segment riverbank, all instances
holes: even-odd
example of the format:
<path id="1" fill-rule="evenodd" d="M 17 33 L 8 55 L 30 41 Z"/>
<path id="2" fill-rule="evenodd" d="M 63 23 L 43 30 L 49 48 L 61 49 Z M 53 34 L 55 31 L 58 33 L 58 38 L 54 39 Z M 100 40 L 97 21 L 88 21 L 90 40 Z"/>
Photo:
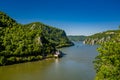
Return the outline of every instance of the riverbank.
<path id="1" fill-rule="evenodd" d="M 8 66 L 1 66 L 0 69 L 0 79 L 3 80 L 94 80 L 95 76 L 95 71 L 93 63 L 92 63 L 94 59 L 97 55 L 98 54 L 96 50 L 97 46 L 96 45 L 90 46 L 92 45 L 85 45 L 81 42 L 75 42 L 75 46 L 67 47 L 59 49 L 61 51 L 65 54 L 62 58 L 47 58 L 43 60 L 36 61 L 30 62 L 28 62 L 17 64 L 12 65 Z"/>
<path id="2" fill-rule="evenodd" d="M 15 64 L 23 63 L 28 62 L 39 61 L 51 58 L 60 58 L 64 56 L 66 54 L 63 54 L 60 50 L 59 54 L 60 53 L 59 55 L 55 55 L 56 52 L 55 51 L 51 51 L 52 53 L 47 54 L 49 53 L 46 54 L 40 55 L 38 55 L 42 53 L 37 54 L 39 53 L 33 55 L 29 55 L 17 56 L 15 54 L 13 55 L 3 56 L 5 55 L 1 56 L 0 57 L 0 66 L 5 66 Z M 69 47 L 74 45 L 74 43 L 70 42 L 72 43 L 66 44 L 65 44 L 57 46 L 58 49 L 66 47 Z M 45 50 L 44 52 L 46 52 Z M 48 50 L 48 49 L 47 48 L 47 50 Z"/>
<path id="3" fill-rule="evenodd" d="M 0 63 L 4 65 L 0 65 L 1 66 L 5 66 L 15 64 L 23 63 L 28 62 L 39 61 L 53 58 L 59 58 L 63 57 L 64 54 L 60 51 L 59 50 L 59 54 L 53 53 L 54 54 L 49 54 L 45 56 L 38 55 L 34 56 L 18 57 L 13 56 L 15 57 L 11 57 L 7 58 L 3 56 L 0 58 L 2 63 Z M 56 52 L 57 52 L 57 51 L 56 50 Z M 58 56 L 55 56 L 56 55 Z"/>

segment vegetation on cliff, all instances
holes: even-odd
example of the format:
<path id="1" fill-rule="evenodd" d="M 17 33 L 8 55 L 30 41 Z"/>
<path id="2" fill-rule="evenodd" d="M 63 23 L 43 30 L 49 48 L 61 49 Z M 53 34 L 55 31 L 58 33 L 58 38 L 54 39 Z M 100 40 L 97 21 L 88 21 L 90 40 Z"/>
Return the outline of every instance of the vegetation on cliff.
<path id="1" fill-rule="evenodd" d="M 59 29 L 43 24 L 39 22 L 32 23 L 25 25 L 18 24 L 17 22 L 4 13 L 2 12 L 0 12 L 0 65 L 6 65 L 10 64 L 23 62 L 30 61 L 39 60 L 43 59 L 47 57 L 52 57 L 56 50 L 56 47 L 58 47 L 68 46 L 73 45 L 72 44 L 66 36 L 65 32 L 63 30 Z"/>
<path id="2" fill-rule="evenodd" d="M 67 38 L 65 31 L 60 29 L 49 26 L 39 22 L 35 22 L 28 24 L 24 25 L 24 27 L 32 29 L 41 30 L 42 30 L 43 35 L 48 41 L 52 43 L 57 47 L 61 47 L 70 46 L 74 44 Z"/>
<path id="3" fill-rule="evenodd" d="M 90 44 L 94 45 L 95 44 L 99 44 L 99 48 L 97 49 L 99 53 L 98 56 L 97 55 L 94 61 L 94 63 L 96 71 L 96 75 L 95 80 L 119 80 L 120 78 L 120 29 L 116 30 L 110 30 L 100 33 L 95 34 L 91 36 L 88 36 L 84 41 L 85 44 Z"/>
<path id="4" fill-rule="evenodd" d="M 104 32 L 93 34 L 95 35 L 88 36 L 84 41 L 85 44 L 89 44 L 94 45 L 95 44 L 99 44 L 109 41 L 113 38 L 117 37 L 120 32 L 120 30 L 109 30 Z"/>
<path id="5" fill-rule="evenodd" d="M 96 77 L 95 79 L 98 80 L 119 80 L 120 78 L 120 34 L 119 32 L 118 34 L 119 30 L 115 31 L 117 32 L 117 36 L 114 37 L 109 40 L 109 41 L 101 43 L 99 48 L 98 49 L 99 55 L 96 57 L 94 62 L 96 71 L 97 72 Z"/>

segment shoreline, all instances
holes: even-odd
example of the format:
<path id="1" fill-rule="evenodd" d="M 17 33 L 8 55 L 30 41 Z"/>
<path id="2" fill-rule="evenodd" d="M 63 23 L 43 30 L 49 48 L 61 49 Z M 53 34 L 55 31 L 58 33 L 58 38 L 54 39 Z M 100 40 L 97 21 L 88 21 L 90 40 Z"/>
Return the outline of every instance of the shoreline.
<path id="1" fill-rule="evenodd" d="M 34 56 L 18 57 L 12 57 L 4 59 L 6 60 L 6 64 L 5 62 L 2 66 L 1 64 L 0 67 L 3 66 L 7 66 L 11 65 L 24 63 L 31 62 L 40 61 L 54 59 L 61 58 L 66 54 L 62 53 L 62 51 L 59 51 L 60 54 L 56 57 L 55 54 L 50 54 L 46 56 L 45 57 L 40 55 Z"/>

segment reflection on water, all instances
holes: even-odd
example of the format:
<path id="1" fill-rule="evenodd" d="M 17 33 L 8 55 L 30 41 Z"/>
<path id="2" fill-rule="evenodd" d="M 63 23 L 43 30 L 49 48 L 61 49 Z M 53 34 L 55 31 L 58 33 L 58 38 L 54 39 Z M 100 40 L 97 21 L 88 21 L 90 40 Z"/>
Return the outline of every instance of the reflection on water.
<path id="1" fill-rule="evenodd" d="M 0 80 L 94 80 L 95 74 L 95 72 L 92 61 L 93 61 L 95 56 L 98 54 L 96 50 L 97 46 L 84 45 L 80 42 L 76 42 L 75 45 L 75 46 L 63 48 L 61 50 L 66 54 L 63 58 L 59 59 L 52 59 L 40 61 L 32 62 L 25 63 L 12 65 L 8 66 L 4 66 L 0 67 Z"/>

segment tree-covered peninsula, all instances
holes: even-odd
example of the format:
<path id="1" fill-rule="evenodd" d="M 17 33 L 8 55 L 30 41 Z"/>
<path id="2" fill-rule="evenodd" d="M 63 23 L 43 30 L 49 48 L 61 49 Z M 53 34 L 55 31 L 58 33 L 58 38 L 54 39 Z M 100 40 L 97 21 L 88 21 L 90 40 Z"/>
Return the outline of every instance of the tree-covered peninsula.
<path id="1" fill-rule="evenodd" d="M 18 23 L 13 19 L 3 12 L 0 12 L 0 65 L 7 65 L 17 63 L 32 61 L 44 59 L 49 57 L 53 57 L 54 52 L 55 54 L 56 48 L 58 48 L 68 46 L 74 45 L 73 44 L 73 43 L 69 41 L 69 40 L 66 35 L 65 31 L 60 29 L 49 26 L 39 22 L 34 22 L 29 24 L 23 25 Z"/>

